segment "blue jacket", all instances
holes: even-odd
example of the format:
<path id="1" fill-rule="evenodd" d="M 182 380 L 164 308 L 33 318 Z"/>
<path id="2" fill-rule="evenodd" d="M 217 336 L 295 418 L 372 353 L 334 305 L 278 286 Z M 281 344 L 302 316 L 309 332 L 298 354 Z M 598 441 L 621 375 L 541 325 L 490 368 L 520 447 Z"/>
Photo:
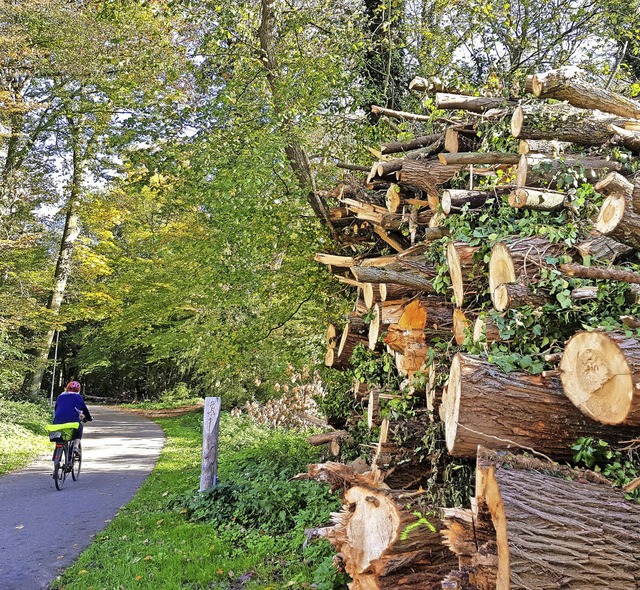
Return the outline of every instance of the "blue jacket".
<path id="1" fill-rule="evenodd" d="M 53 424 L 60 424 L 79 421 L 79 413 L 81 410 L 87 420 L 92 420 L 91 415 L 82 397 L 79 393 L 69 392 L 65 391 L 59 395 L 56 401 Z"/>

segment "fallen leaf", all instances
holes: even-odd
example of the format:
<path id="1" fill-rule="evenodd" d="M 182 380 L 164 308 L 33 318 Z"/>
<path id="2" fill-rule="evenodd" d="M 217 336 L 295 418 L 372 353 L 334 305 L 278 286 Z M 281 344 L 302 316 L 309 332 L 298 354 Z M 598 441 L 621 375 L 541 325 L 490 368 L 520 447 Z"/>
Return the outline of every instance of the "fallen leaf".
<path id="1" fill-rule="evenodd" d="M 55 559 L 60 560 L 64 559 L 64 555 L 60 555 Z"/>
<path id="2" fill-rule="evenodd" d="M 135 575 L 135 579 L 136 581 L 140 581 L 142 578 L 142 576 L 141 575 L 137 575 L 136 577 Z"/>
<path id="3" fill-rule="evenodd" d="M 83 569 L 78 572 L 81 575 L 87 575 L 89 572 L 85 569 Z"/>
<path id="4" fill-rule="evenodd" d="M 159 526 L 163 524 L 164 520 L 165 519 L 159 519 L 156 524 Z"/>
<path id="5" fill-rule="evenodd" d="M 17 525 L 15 528 L 15 529 L 20 530 L 24 528 L 24 525 L 20 524 L 22 525 Z"/>
<path id="6" fill-rule="evenodd" d="M 146 561 L 150 561 L 154 558 L 150 555 L 148 555 L 144 557 L 144 560 Z"/>

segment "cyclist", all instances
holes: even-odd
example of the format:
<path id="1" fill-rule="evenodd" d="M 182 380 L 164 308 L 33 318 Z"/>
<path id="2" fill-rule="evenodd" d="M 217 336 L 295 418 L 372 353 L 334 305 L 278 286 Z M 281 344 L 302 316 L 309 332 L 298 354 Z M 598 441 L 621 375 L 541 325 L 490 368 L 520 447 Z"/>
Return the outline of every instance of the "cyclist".
<path id="1" fill-rule="evenodd" d="M 75 381 L 71 381 L 67 385 L 64 392 L 59 395 L 56 401 L 53 424 L 62 424 L 72 422 L 79 422 L 79 427 L 74 431 L 73 440 L 78 440 L 82 438 L 83 426 L 82 422 L 92 421 L 91 415 L 80 393 L 81 386 L 79 382 Z"/>

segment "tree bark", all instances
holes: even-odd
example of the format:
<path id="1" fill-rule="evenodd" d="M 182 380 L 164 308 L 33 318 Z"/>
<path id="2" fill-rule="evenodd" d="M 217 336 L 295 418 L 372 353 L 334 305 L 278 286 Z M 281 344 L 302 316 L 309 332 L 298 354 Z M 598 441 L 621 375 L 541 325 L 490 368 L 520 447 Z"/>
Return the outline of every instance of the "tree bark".
<path id="1" fill-rule="evenodd" d="M 392 270 L 371 267 L 355 266 L 350 269 L 359 282 L 382 283 L 390 283 L 402 285 L 418 291 L 429 293 L 433 293 L 434 289 L 431 282 L 436 275 L 430 276 L 421 273 L 404 271 L 400 272 Z"/>
<path id="2" fill-rule="evenodd" d="M 513 283 L 520 282 L 524 284 L 534 281 L 541 267 L 547 267 L 546 258 L 550 257 L 554 258 L 564 255 L 568 248 L 562 244 L 554 244 L 543 238 L 534 237 L 521 239 L 510 243 L 497 242 L 492 249 L 489 262 L 489 290 L 495 307 L 494 293 L 497 287 L 504 283 Z"/>
<path id="3" fill-rule="evenodd" d="M 611 123 L 609 130 L 614 134 L 613 141 L 618 144 L 623 146 L 635 153 L 640 153 L 640 132 L 633 130 L 629 130 Z"/>
<path id="4" fill-rule="evenodd" d="M 604 424 L 640 426 L 640 342 L 621 333 L 593 331 L 594 332 L 581 331 L 574 335 L 566 344 L 560 365 L 562 385 L 567 396 L 585 415 Z"/>
<path id="5" fill-rule="evenodd" d="M 470 165 L 491 165 L 500 164 L 511 165 L 518 164 L 520 160 L 520 155 L 516 154 L 511 154 L 499 152 L 464 152 L 460 153 L 442 153 L 438 154 L 438 158 L 441 164 L 446 165 L 459 165 L 463 166 Z"/>
<path id="6" fill-rule="evenodd" d="M 573 157 L 569 154 L 561 158 L 550 158 L 546 155 L 534 154 L 521 154 L 516 179 L 516 184 L 521 187 L 530 186 L 548 185 L 555 180 L 560 172 L 565 169 L 576 168 L 583 174 L 586 180 L 594 184 L 598 182 L 603 172 L 622 170 L 622 163 L 603 158 L 589 157 Z"/>
<path id="7" fill-rule="evenodd" d="M 620 94 L 604 89 L 599 86 L 586 82 L 576 73 L 575 68 L 561 68 L 534 75 L 532 83 L 533 94 L 540 98 L 551 98 L 556 100 L 565 101 L 578 108 L 597 110 L 625 117 L 640 119 L 640 104 Z"/>
<path id="8" fill-rule="evenodd" d="M 569 276 L 581 278 L 585 278 L 595 280 L 612 280 L 635 284 L 640 284 L 640 274 L 618 269 L 608 268 L 588 267 L 576 264 L 561 264 L 559 268 L 561 272 Z"/>
<path id="9" fill-rule="evenodd" d="M 497 286 L 492 295 L 495 309 L 500 312 L 511 309 L 527 306 L 535 308 L 543 306 L 550 301 L 550 297 L 543 293 L 534 293 L 529 286 L 518 283 L 505 283 Z"/>
<path id="10" fill-rule="evenodd" d="M 447 127 L 444 136 L 444 150 L 452 154 L 460 152 L 470 152 L 474 151 L 478 143 L 478 139 L 475 130 L 463 127 Z"/>
<path id="11" fill-rule="evenodd" d="M 612 262 L 618 259 L 626 256 L 633 252 L 633 247 L 620 243 L 612 238 L 605 236 L 594 230 L 588 239 L 576 245 L 576 249 L 584 258 L 589 257 L 595 260 L 606 260 Z"/>
<path id="12" fill-rule="evenodd" d="M 479 358 L 457 353 L 452 360 L 448 386 L 440 408 L 440 415 L 445 424 L 446 445 L 450 455 L 462 457 L 474 457 L 479 444 L 492 449 L 526 449 L 559 460 L 570 459 L 573 454 L 571 447 L 580 436 L 593 437 L 616 442 L 627 439 L 634 430 L 601 425 L 580 412 L 563 393 L 559 379 L 547 379 L 520 372 L 504 373 L 495 366 Z"/>
<path id="13" fill-rule="evenodd" d="M 546 140 L 521 139 L 519 142 L 519 154 L 532 154 L 536 153 L 540 154 L 555 155 L 561 154 L 570 148 L 571 144 L 567 142 L 550 141 Z"/>
<path id="14" fill-rule="evenodd" d="M 389 142 L 382 145 L 381 150 L 381 154 L 385 155 L 393 153 L 408 152 L 429 146 L 443 138 L 441 133 L 424 136 L 420 136 L 405 142 Z"/>
<path id="15" fill-rule="evenodd" d="M 516 209 L 527 209 L 549 211 L 559 210 L 565 207 L 565 204 L 568 197 L 566 193 L 562 193 L 554 191 L 545 191 L 529 188 L 517 188 L 509 194 L 509 205 Z"/>
<path id="16" fill-rule="evenodd" d="M 475 209 L 480 208 L 485 204 L 488 199 L 498 198 L 499 194 L 495 191 L 482 191 L 454 189 L 447 189 L 442 192 L 441 199 L 441 206 L 444 213 L 448 215 L 453 211 L 460 211 L 467 203 L 470 209 Z"/>
<path id="17" fill-rule="evenodd" d="M 624 127 L 626 120 L 592 111 L 583 111 L 560 103 L 555 105 L 541 104 L 518 106 L 515 110 L 511 120 L 511 131 L 513 136 L 520 139 L 556 140 L 583 145 L 600 145 L 609 141 L 615 135 L 608 127 L 614 125 Z"/>
<path id="18" fill-rule="evenodd" d="M 625 500 L 621 491 L 612 488 L 610 483 L 595 474 L 563 468 L 551 463 L 525 458 L 500 457 L 495 454 L 486 453 L 478 457 L 476 503 L 486 504 L 489 514 L 484 520 L 494 527 L 498 562 L 495 590 L 592 590 L 630 590 L 638 587 L 638 573 L 640 569 L 640 506 Z"/>
<path id="19" fill-rule="evenodd" d="M 517 103 L 501 98 L 468 96 L 456 94 L 436 93 L 436 108 L 446 110 L 463 110 L 481 114 L 492 109 L 513 109 Z"/>
<path id="20" fill-rule="evenodd" d="M 414 187 L 424 191 L 430 196 L 439 197 L 439 192 L 437 187 L 449 181 L 456 173 L 462 169 L 462 166 L 452 165 L 451 166 L 443 165 L 436 161 L 432 160 L 428 162 L 409 161 L 404 162 L 400 175 L 399 183 Z"/>

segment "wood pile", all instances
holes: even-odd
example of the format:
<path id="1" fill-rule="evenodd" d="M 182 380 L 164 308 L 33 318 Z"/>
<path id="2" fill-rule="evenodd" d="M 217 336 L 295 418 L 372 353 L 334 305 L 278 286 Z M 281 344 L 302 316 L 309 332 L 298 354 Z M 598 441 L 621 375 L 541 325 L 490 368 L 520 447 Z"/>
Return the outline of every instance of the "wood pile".
<path id="1" fill-rule="evenodd" d="M 634 177 L 640 146 L 640 103 L 590 84 L 572 67 L 531 76 L 526 86 L 534 98 L 522 100 L 435 93 L 435 105 L 450 112 L 444 125 L 430 116 L 376 109 L 379 113 L 431 128 L 410 141 L 385 143 L 365 179 L 350 178 L 322 196 L 335 204 L 330 214 L 340 232 L 342 252 L 315 254 L 339 281 L 353 288 L 355 302 L 350 315 L 327 326 L 325 365 L 342 371 L 352 368 L 355 349 L 392 358 L 401 384 L 396 392 L 357 379 L 353 393 L 367 408 L 368 427 L 376 436 L 364 471 L 334 462 L 309 467 L 309 476 L 344 491 L 344 508 L 329 527 L 316 530 L 338 549 L 337 563 L 352 577 L 351 590 L 394 588 L 524 589 L 537 588 L 640 588 L 640 505 L 630 502 L 603 477 L 556 463 L 571 460 L 576 440 L 586 436 L 616 444 L 640 437 L 640 306 L 637 253 L 640 249 L 640 181 Z M 434 475 L 425 441 L 438 433 L 452 463 L 459 458 L 475 467 L 475 494 L 463 500 L 469 508 L 433 503 L 440 480 Z M 502 134 L 504 151 L 496 151 L 486 142 L 487 130 Z M 412 410 L 404 415 L 388 408 L 399 400 L 407 401 Z M 535 352 L 522 354 L 522 341 L 530 336 Z M 412 87 L 431 93 L 433 86 L 419 79 Z"/>

